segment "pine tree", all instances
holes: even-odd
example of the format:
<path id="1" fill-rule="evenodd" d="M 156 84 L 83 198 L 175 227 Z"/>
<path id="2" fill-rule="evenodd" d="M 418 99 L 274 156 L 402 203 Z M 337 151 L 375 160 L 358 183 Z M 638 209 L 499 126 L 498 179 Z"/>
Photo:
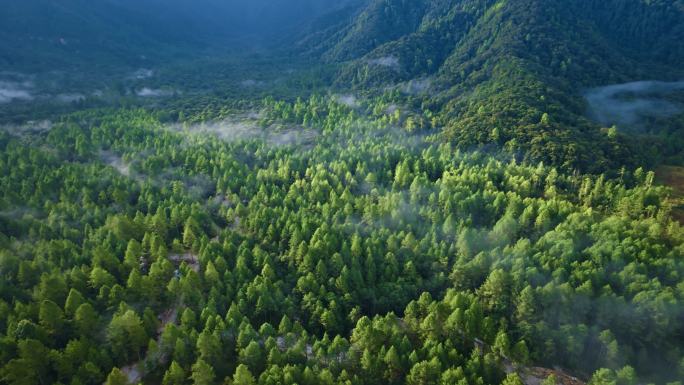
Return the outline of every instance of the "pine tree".
<path id="1" fill-rule="evenodd" d="M 183 369 L 176 361 L 172 361 L 172 362 L 169 368 L 165 373 L 163 377 L 162 385 L 184 385 L 185 383 L 186 375 Z"/>
<path id="2" fill-rule="evenodd" d="M 256 385 L 256 381 L 253 375 L 247 366 L 241 363 L 236 369 L 235 373 L 233 377 L 233 385 Z M 163 384 L 166 385 L 168 384 Z"/>
<path id="3" fill-rule="evenodd" d="M 200 358 L 192 367 L 192 373 L 190 377 L 193 381 L 193 385 L 210 385 L 214 384 L 215 378 L 215 374 L 213 369 L 210 365 Z"/>
<path id="4" fill-rule="evenodd" d="M 105 385 L 129 385 L 128 379 L 126 375 L 118 368 L 114 367 L 108 376 Z"/>

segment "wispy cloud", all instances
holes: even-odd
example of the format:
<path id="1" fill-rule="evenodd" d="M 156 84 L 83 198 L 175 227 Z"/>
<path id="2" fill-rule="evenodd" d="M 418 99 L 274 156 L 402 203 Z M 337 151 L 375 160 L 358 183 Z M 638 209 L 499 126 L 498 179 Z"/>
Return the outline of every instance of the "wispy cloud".
<path id="1" fill-rule="evenodd" d="M 374 65 L 393 68 L 394 69 L 398 69 L 400 64 L 398 58 L 394 56 L 386 56 L 384 57 L 370 59 L 366 62 L 371 65 Z"/>
<path id="2" fill-rule="evenodd" d="M 29 82 L 0 81 L 0 103 L 9 103 L 18 100 L 28 101 L 34 98 L 31 92 L 32 84 Z"/>
<path id="3" fill-rule="evenodd" d="M 135 92 L 137 93 L 135 94 L 141 97 L 161 97 L 170 96 L 173 94 L 170 90 L 154 89 L 147 87 L 145 87 Z"/>
<path id="4" fill-rule="evenodd" d="M 668 117 L 684 112 L 684 106 L 666 99 L 666 95 L 673 92 L 684 90 L 684 81 L 676 82 L 648 81 L 640 81 L 595 88 L 585 91 L 585 97 L 589 105 L 591 117 L 603 125 L 616 125 L 630 128 L 643 129 L 647 118 Z"/>

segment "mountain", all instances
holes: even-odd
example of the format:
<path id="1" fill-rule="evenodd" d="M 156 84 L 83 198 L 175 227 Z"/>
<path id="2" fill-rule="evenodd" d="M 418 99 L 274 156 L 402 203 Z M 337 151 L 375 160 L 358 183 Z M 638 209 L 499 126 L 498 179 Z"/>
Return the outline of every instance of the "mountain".
<path id="1" fill-rule="evenodd" d="M 375 0 L 366 5 L 354 20 L 328 35 L 336 38 L 336 43 L 324 45 L 323 57 L 330 62 L 346 62 L 337 79 L 337 85 L 360 89 L 391 85 L 413 79 L 430 78 L 432 96 L 430 103 L 438 109 L 445 138 L 461 145 L 495 144 L 523 154 L 529 159 L 540 160 L 568 168 L 598 171 L 650 161 L 632 153 L 632 138 L 626 135 L 608 136 L 584 116 L 587 108 L 581 93 L 588 87 L 638 80 L 676 80 L 684 78 L 684 69 L 680 64 L 684 59 L 684 3 L 679 0 L 644 1 L 640 0 L 503 0 L 499 1 L 487 0 Z"/>
<path id="2" fill-rule="evenodd" d="M 3 0 L 4 11 L 0 16 L 0 69 L 28 73 L 74 68 L 95 70 L 162 67 L 181 61 L 215 60 L 219 72 L 229 66 L 215 59 L 232 54 L 256 53 L 274 62 L 282 61 L 277 55 L 302 55 L 311 61 L 337 70 L 332 82 L 340 89 L 381 93 L 405 82 L 418 81 L 408 96 L 417 99 L 445 140 L 462 146 L 504 148 L 528 160 L 548 163 L 570 170 L 601 172 L 618 170 L 623 166 L 651 165 L 681 157 L 684 141 L 679 121 L 657 117 L 650 120 L 647 138 L 623 127 L 613 130 L 588 118 L 589 107 L 582 94 L 591 87 L 643 80 L 671 81 L 684 79 L 684 2 L 680 0 L 362 0 L 169 0 L 33 1 Z M 658 152 L 639 149 L 644 140 L 666 150 Z M 187 78 L 180 74 L 176 77 L 181 84 Z"/>
<path id="3" fill-rule="evenodd" d="M 181 46 L 190 42 L 187 35 L 180 33 L 173 25 L 180 23 L 181 19 L 160 14 L 153 17 L 142 9 L 136 9 L 123 2 L 106 0 L 97 2 L 81 0 L 54 1 L 50 0 L 14 1 L 5 1 L 3 13 L 0 17 L 0 31 L 1 43 L 0 65 L 4 68 L 15 69 L 27 72 L 64 68 L 85 62 L 96 65 L 111 64 L 130 64 L 143 61 L 143 56 L 161 51 L 159 46 L 164 42 L 175 42 Z"/>
<path id="4" fill-rule="evenodd" d="M 684 377 L 684 49 L 684 5 L 675 0 L 0 0 L 0 377 L 0 384 L 296 385 L 579 384 L 599 385 L 676 384 Z"/>
<path id="5" fill-rule="evenodd" d="M 294 33 L 303 25 L 325 13 L 343 6 L 345 1 L 323 0 L 167 0 L 100 0 L 96 1 L 82 0 L 1 0 L 3 11 L 0 15 L 0 69 L 28 72 L 69 68 L 73 66 L 109 66 L 126 65 L 137 66 L 152 63 L 175 61 L 181 58 L 195 58 L 206 54 L 219 55 L 258 46 L 268 48 L 283 35 Z"/>

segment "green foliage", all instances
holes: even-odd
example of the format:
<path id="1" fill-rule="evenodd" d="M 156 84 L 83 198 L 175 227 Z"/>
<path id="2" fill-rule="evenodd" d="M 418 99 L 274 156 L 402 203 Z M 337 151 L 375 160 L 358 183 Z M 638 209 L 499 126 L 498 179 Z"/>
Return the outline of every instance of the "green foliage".
<path id="1" fill-rule="evenodd" d="M 109 375 L 107 377 L 107 381 L 106 379 L 105 385 L 128 385 L 128 379 L 124 373 L 119 369 L 117 368 L 113 368 Z"/>
<path id="2" fill-rule="evenodd" d="M 684 7 L 679 0 L 372 0 L 353 4 L 310 24 L 295 53 L 287 52 L 182 60 L 177 55 L 204 56 L 202 46 L 169 36 L 207 36 L 192 28 L 210 28 L 215 15 L 183 32 L 160 27 L 153 37 L 144 33 L 180 15 L 156 13 L 141 31 L 130 28 L 136 19 L 114 2 L 69 1 L 59 5 L 42 1 L 9 5 L 0 18 L 0 64 L 9 68 L 81 67 L 88 59 L 98 63 L 81 79 L 55 79 L 53 73 L 31 76 L 36 95 L 70 92 L 92 94 L 94 84 L 105 92 L 68 105 L 37 99 L 0 105 L 0 122 L 50 119 L 49 129 L 0 126 L 0 384 L 127 384 L 129 374 L 144 383 L 170 385 L 380 385 L 521 384 L 527 366 L 560 367 L 596 385 L 674 382 L 683 377 L 684 228 L 672 215 L 671 191 L 657 184 L 649 165 L 683 161 L 682 116 L 650 119 L 647 132 L 627 132 L 624 127 L 601 128 L 587 118 L 582 88 L 654 77 L 673 80 L 683 75 Z M 177 91 L 172 97 L 144 100 L 134 95 L 142 86 Z M 120 78 L 148 63 L 159 67 L 150 79 Z M 49 20 L 27 20 L 10 15 L 35 13 L 38 6 Z M 291 1 L 286 12 L 276 12 L 259 23 L 298 13 Z M 136 42 L 111 49 L 96 36 L 109 36 L 115 42 Z M 12 36 L 26 36 L 34 43 L 17 46 Z M 681 92 L 668 96 L 672 103 L 684 102 Z M 55 31 L 65 35 L 65 41 L 53 45 Z M 561 382 L 552 374 L 542 384 Z M 235 27 L 220 18 L 221 29 Z M 140 59 L 149 50 L 156 58 Z"/>
<path id="3" fill-rule="evenodd" d="M 113 357 L 119 362 L 123 363 L 128 362 L 134 358 L 139 358 L 140 350 L 147 345 L 148 337 L 143 327 L 142 322 L 138 315 L 132 310 L 127 310 L 121 314 L 115 314 L 107 329 L 107 339 L 112 348 Z"/>
<path id="4" fill-rule="evenodd" d="M 138 367 L 144 382 L 171 384 L 382 384 L 518 383 L 519 379 L 502 371 L 506 359 L 521 365 L 560 365 L 574 373 L 597 373 L 596 381 L 628 381 L 638 375 L 660 381 L 676 379 L 680 368 L 684 232 L 671 217 L 665 188 L 654 185 L 653 174 L 640 169 L 623 173 L 621 179 L 567 172 L 541 163 L 521 162 L 503 153 L 466 152 L 403 126 L 407 115 L 429 117 L 410 108 L 397 115 L 386 97 L 371 98 L 352 108 L 325 96 L 289 101 L 263 100 L 254 136 L 229 139 L 183 130 L 175 130 L 144 110 L 95 110 L 64 116 L 49 135 L 11 136 L 0 154 L 0 209 L 21 208 L 0 252 L 0 381 L 7 384 L 62 383 L 98 384 L 121 379 L 116 367 Z M 281 138 L 306 133 L 304 141 L 288 141 Z M 76 142 L 89 144 L 79 154 Z"/>
<path id="5" fill-rule="evenodd" d="M 640 79 L 660 78 L 678 80 L 684 75 L 679 64 L 684 58 L 680 42 L 684 35 L 684 10 L 678 1 L 611 0 L 607 1 L 561 0 L 548 1 L 534 0 L 510 1 L 476 0 L 406 1 L 374 0 L 370 2 L 348 28 L 342 29 L 327 54 L 333 60 L 354 59 L 340 70 L 336 82 L 340 86 L 351 85 L 360 90 L 390 87 L 403 92 L 429 106 L 442 126 L 444 139 L 464 147 L 487 145 L 506 149 L 534 162 L 541 161 L 571 170 L 578 169 L 595 173 L 617 170 L 624 165 L 650 164 L 682 155 L 681 119 L 655 119 L 653 130 L 645 135 L 629 132 L 625 126 L 610 134 L 585 118 L 587 107 L 582 97 L 583 88 Z M 412 88 L 410 81 L 427 78 L 428 90 Z M 643 141 L 648 141 L 662 151 L 643 151 Z"/>
<path id="6" fill-rule="evenodd" d="M 168 369 L 164 375 L 162 383 L 164 385 L 182 385 L 186 383 L 186 375 L 182 367 L 175 361 L 173 361 Z"/>
<path id="7" fill-rule="evenodd" d="M 254 377 L 247 366 L 240 364 L 237 368 L 233 377 L 233 385 L 255 385 L 256 381 Z"/>
<path id="8" fill-rule="evenodd" d="M 192 373 L 190 377 L 193 381 L 193 385 L 210 385 L 215 383 L 215 376 L 214 369 L 207 363 L 200 358 L 192 367 Z"/>

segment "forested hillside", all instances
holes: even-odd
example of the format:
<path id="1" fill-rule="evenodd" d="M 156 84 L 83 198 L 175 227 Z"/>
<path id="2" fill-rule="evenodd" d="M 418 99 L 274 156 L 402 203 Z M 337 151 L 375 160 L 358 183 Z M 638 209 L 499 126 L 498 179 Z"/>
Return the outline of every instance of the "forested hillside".
<path id="1" fill-rule="evenodd" d="M 684 47 L 684 3 L 680 0 L 200 0 L 0 1 L 0 222 L 0 385 L 683 385 L 684 371 Z"/>
<path id="2" fill-rule="evenodd" d="M 153 116 L 141 111 L 87 113 L 67 117 L 44 136 L 2 137 L 2 290 L 3 362 L 0 379 L 11 384 L 63 381 L 85 383 L 115 382 L 119 369 L 135 365 L 147 383 L 182 384 L 190 376 L 196 383 L 211 384 L 227 376 L 234 384 L 341 383 L 499 383 L 505 376 L 503 362 L 557 365 L 587 376 L 600 367 L 619 369 L 628 364 L 650 378 L 675 379 L 680 371 L 683 232 L 669 217 L 663 188 L 653 186 L 653 173 L 624 174 L 623 182 L 569 175 L 544 166 L 520 164 L 505 156 L 461 152 L 448 145 L 422 144 L 419 137 L 389 128 L 392 117 L 382 114 L 369 121 L 336 102 L 316 99 L 293 105 L 265 101 L 261 123 L 270 134 L 264 142 L 253 133 L 235 142 L 201 134 L 201 124 L 172 132 Z M 309 132 L 299 141 L 287 140 L 291 130 L 270 125 L 290 122 Z M 633 369 L 627 367 L 616 375 L 628 384 L 635 379 Z M 482 357 L 473 341 L 488 344 Z M 382 101 L 368 109 L 382 110 Z"/>
<path id="3" fill-rule="evenodd" d="M 680 63 L 684 60 L 684 7 L 680 1 L 644 2 L 640 0 L 587 1 L 525 0 L 514 1 L 460 0 L 426 1 L 381 0 L 372 2 L 343 34 L 337 45 L 327 50 L 327 58 L 334 61 L 353 59 L 340 73 L 337 84 L 363 89 L 373 85 L 390 85 L 417 78 L 427 78 L 431 86 L 424 96 L 431 108 L 439 110 L 439 121 L 448 140 L 463 146 L 495 144 L 535 160 L 592 172 L 657 161 L 640 157 L 631 136 L 607 136 L 593 123 L 584 118 L 586 107 L 581 95 L 584 88 L 641 79 L 678 80 L 684 77 Z"/>

